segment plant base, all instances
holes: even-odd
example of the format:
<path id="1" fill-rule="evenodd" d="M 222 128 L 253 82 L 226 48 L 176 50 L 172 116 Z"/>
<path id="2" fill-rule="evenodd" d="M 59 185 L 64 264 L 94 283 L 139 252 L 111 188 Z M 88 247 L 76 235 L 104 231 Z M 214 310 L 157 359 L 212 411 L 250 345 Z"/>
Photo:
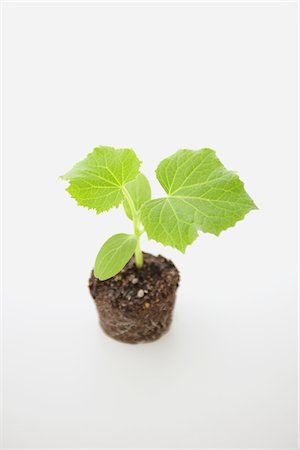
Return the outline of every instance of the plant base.
<path id="1" fill-rule="evenodd" d="M 121 272 L 108 280 L 102 281 L 96 278 L 92 272 L 89 282 L 89 288 L 96 305 L 100 319 L 100 324 L 106 334 L 115 339 L 124 342 L 131 343 L 152 342 L 168 331 L 171 323 L 177 288 L 179 283 L 179 272 L 171 261 L 161 256 L 153 256 L 144 252 L 144 266 L 137 270 L 133 256 Z"/>

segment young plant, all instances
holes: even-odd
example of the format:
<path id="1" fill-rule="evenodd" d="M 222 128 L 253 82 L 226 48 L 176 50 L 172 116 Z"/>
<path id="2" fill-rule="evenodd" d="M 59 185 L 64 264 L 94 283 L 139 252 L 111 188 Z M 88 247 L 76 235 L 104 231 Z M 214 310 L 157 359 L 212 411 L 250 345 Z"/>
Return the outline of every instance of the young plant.
<path id="1" fill-rule="evenodd" d="M 164 197 L 151 200 L 151 189 L 147 178 L 139 171 L 141 163 L 132 149 L 117 149 L 101 146 L 96 148 L 61 178 L 69 181 L 69 185 L 66 189 L 79 205 L 96 210 L 97 214 L 118 206 L 122 203 L 126 214 L 133 223 L 133 234 L 122 233 L 114 235 L 105 242 L 97 255 L 94 267 L 94 275 L 101 280 L 106 280 L 120 272 L 134 253 L 137 268 L 143 267 L 143 257 L 140 244 L 141 235 L 146 232 L 149 239 L 174 247 L 184 253 L 186 248 L 197 238 L 199 230 L 217 235 L 222 231 L 233 226 L 250 211 L 257 208 L 245 190 L 244 185 L 236 173 L 226 169 L 217 157 L 214 151 L 208 148 L 197 150 L 180 150 L 160 162 L 156 170 L 157 178 L 166 193 Z"/>

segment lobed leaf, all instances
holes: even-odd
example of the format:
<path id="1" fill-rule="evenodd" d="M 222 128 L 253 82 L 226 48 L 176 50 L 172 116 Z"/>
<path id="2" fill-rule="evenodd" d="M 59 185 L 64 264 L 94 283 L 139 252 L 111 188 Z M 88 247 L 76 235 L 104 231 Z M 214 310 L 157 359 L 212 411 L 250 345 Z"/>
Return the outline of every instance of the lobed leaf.
<path id="1" fill-rule="evenodd" d="M 217 235 L 222 231 L 234 225 L 237 221 L 242 220 L 247 213 L 257 207 L 244 189 L 244 185 L 236 173 L 227 170 L 220 161 L 213 150 L 207 148 L 195 151 L 184 149 L 167 158 L 160 163 L 156 171 L 158 180 L 168 195 L 166 198 L 148 201 L 142 208 L 141 215 L 142 221 L 149 238 L 153 238 L 159 242 L 176 248 L 184 252 L 187 245 L 191 244 L 198 234 L 198 229 Z"/>
<path id="2" fill-rule="evenodd" d="M 85 159 L 77 163 L 71 170 L 61 177 L 70 182 L 67 190 L 73 198 L 77 201 L 78 205 L 84 206 L 90 209 L 95 209 L 98 214 L 120 204 L 123 199 L 122 187 L 127 183 L 135 178 L 139 172 L 140 162 L 132 149 L 115 149 L 111 147 L 100 146 L 95 148 Z"/>
<path id="3" fill-rule="evenodd" d="M 98 278 L 103 281 L 107 279 L 112 277 L 122 270 L 133 254 L 136 248 L 137 240 L 135 236 L 121 233 L 114 235 L 105 242 L 101 248 L 96 258 L 94 269 L 94 275 Z"/>
<path id="4" fill-rule="evenodd" d="M 160 198 L 147 202 L 142 209 L 142 222 L 147 233 L 149 239 L 153 239 L 165 245 L 169 245 L 178 249 L 184 253 L 186 246 L 192 243 L 196 238 L 198 234 L 197 227 L 192 221 L 192 217 L 185 216 L 185 210 L 178 211 L 177 200 L 172 198 Z"/>

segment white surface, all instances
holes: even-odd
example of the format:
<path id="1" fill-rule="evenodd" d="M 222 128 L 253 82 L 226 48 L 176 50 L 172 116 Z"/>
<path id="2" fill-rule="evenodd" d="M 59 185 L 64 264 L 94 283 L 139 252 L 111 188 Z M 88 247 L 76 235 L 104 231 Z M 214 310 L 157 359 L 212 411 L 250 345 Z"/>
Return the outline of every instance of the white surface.
<path id="1" fill-rule="evenodd" d="M 270 447 L 296 448 L 297 440 L 296 169 L 297 125 L 297 3 L 127 4 L 4 3 L 4 409 L 4 448 L 157 448 Z M 144 249 L 173 258 L 182 276 L 172 331 L 154 344 L 131 346 L 115 342 L 101 333 L 95 309 L 87 289 L 87 279 L 100 245 L 114 232 L 130 231 L 131 225 L 120 209 L 100 216 L 76 205 L 57 178 L 97 144 L 134 148 L 144 162 L 143 171 L 151 179 L 155 195 L 162 193 L 153 171 L 160 160 L 180 148 L 213 147 L 229 169 L 237 170 L 260 209 L 249 214 L 244 221 L 217 238 L 203 233 L 185 255 L 144 239 Z"/>

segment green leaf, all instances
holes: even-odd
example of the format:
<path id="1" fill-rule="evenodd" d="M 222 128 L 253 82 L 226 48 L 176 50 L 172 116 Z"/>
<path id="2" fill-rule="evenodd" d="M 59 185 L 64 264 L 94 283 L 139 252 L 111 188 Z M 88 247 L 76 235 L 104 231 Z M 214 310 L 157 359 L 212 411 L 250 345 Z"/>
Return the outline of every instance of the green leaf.
<path id="1" fill-rule="evenodd" d="M 125 186 L 129 193 L 133 201 L 136 211 L 138 212 L 143 204 L 147 201 L 151 199 L 151 188 L 148 180 L 145 175 L 140 173 L 133 181 L 128 182 Z M 123 203 L 124 208 L 125 212 L 129 218 L 129 219 L 133 220 L 131 210 L 126 198 Z"/>
<path id="2" fill-rule="evenodd" d="M 109 210 L 111 208 L 120 204 L 123 199 L 122 187 L 127 183 L 135 178 L 139 171 L 140 162 L 132 149 L 115 149 L 111 147 L 105 147 L 101 146 L 96 148 L 83 160 L 78 163 L 68 172 L 62 178 L 70 181 L 69 187 L 66 189 L 79 205 L 84 206 L 90 209 L 95 209 L 97 213 Z"/>
<path id="3" fill-rule="evenodd" d="M 135 236 L 121 233 L 114 235 L 105 242 L 97 255 L 94 267 L 94 273 L 96 277 L 103 281 L 116 275 L 126 264 L 129 260 L 133 254 L 136 248 L 137 240 Z"/>
<path id="4" fill-rule="evenodd" d="M 234 225 L 237 221 L 242 220 L 250 210 L 257 209 L 254 203 L 244 189 L 244 185 L 236 173 L 227 170 L 220 161 L 213 150 L 206 148 L 197 151 L 189 150 L 180 150 L 160 163 L 156 171 L 158 180 L 168 195 L 166 198 L 152 200 L 144 204 L 141 213 L 142 222 L 149 238 L 178 249 L 184 252 L 187 245 L 191 244 L 198 234 L 198 229 L 217 235 L 222 231 Z"/>
<path id="5" fill-rule="evenodd" d="M 185 210 L 178 213 L 176 205 L 176 199 L 167 198 L 161 198 L 147 202 L 142 208 L 141 214 L 142 222 L 147 233 L 149 239 L 153 239 L 166 245 L 169 245 L 178 249 L 183 252 L 184 252 L 187 245 L 192 243 L 196 238 L 198 234 L 197 227 L 192 221 L 192 217 L 184 216 Z"/>

